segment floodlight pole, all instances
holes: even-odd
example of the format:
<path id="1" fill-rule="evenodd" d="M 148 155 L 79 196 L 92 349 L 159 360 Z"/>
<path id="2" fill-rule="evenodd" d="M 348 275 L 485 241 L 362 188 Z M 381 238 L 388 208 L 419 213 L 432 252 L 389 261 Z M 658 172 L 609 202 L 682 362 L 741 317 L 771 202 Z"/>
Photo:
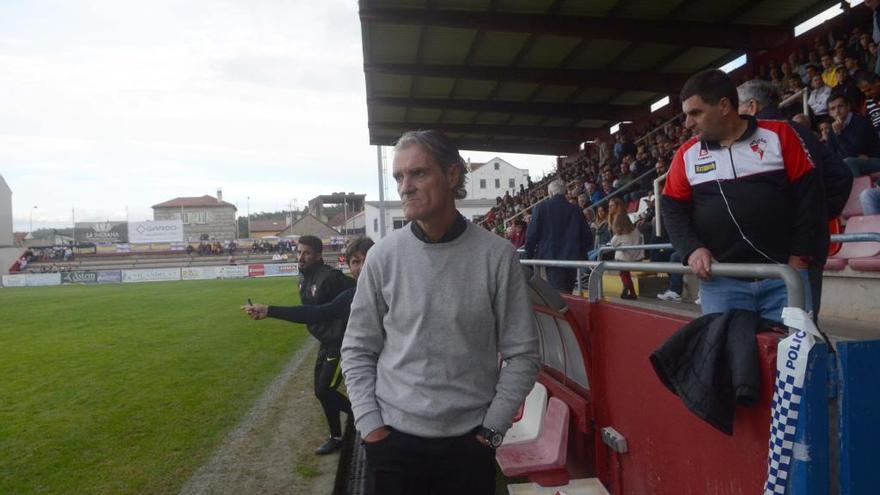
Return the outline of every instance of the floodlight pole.
<path id="1" fill-rule="evenodd" d="M 379 189 L 379 230 L 380 238 L 384 238 L 386 234 L 386 224 L 385 219 L 386 213 L 384 191 L 384 169 L 382 161 L 382 155 L 381 144 L 377 148 L 377 161 L 378 167 Z"/>

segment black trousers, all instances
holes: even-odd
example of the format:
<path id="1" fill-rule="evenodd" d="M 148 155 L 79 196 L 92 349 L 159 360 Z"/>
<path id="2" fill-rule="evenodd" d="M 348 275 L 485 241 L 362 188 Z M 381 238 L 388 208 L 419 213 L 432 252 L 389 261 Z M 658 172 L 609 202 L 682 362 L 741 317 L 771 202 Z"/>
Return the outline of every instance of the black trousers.
<path id="1" fill-rule="evenodd" d="M 479 442 L 475 436 L 475 430 L 462 436 L 445 438 L 423 438 L 393 430 L 384 440 L 373 443 L 364 443 L 367 460 L 367 493 L 374 495 L 495 495 L 495 450 Z"/>
<path id="2" fill-rule="evenodd" d="M 551 286 L 564 293 L 571 294 L 576 285 L 576 269 L 550 267 L 546 267 L 545 271 L 547 279 Z"/>
<path id="3" fill-rule="evenodd" d="M 318 353 L 315 366 L 314 385 L 315 394 L 322 407 L 329 426 L 330 435 L 337 438 L 342 436 L 340 413 L 344 412 L 351 417 L 351 406 L 349 400 L 336 389 L 342 381 L 341 367 L 339 353 L 331 353 L 321 348 Z"/>

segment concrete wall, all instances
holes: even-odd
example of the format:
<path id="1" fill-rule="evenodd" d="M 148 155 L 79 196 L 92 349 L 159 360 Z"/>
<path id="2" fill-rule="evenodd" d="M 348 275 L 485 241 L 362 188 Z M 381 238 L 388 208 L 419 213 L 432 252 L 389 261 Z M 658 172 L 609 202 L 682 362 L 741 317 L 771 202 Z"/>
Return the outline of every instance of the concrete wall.
<path id="1" fill-rule="evenodd" d="M 235 208 L 231 206 L 217 206 L 213 207 L 186 207 L 154 208 L 154 220 L 175 220 L 180 218 L 182 210 L 185 217 L 196 217 L 204 213 L 206 223 L 198 223 L 194 221 L 188 223 L 184 219 L 184 242 L 198 242 L 203 234 L 207 234 L 209 239 L 221 241 L 237 239 L 237 224 L 235 216 Z"/>
<path id="2" fill-rule="evenodd" d="M 880 298 L 880 273 L 872 272 L 856 272 L 846 267 L 844 271 L 837 273 L 824 272 L 823 283 L 822 300 L 820 316 L 830 316 L 845 319 L 851 319 L 875 322 L 880 322 L 880 307 L 877 303 Z"/>
<path id="3" fill-rule="evenodd" d="M 16 247 L 0 247 L 0 275 L 4 275 L 9 273 L 9 269 L 14 262 L 21 256 L 24 251 L 24 248 Z"/>
<path id="4" fill-rule="evenodd" d="M 12 202 L 11 198 L 12 194 L 11 190 L 0 174 L 0 247 L 7 246 L 12 246 L 14 242 L 12 223 Z"/>

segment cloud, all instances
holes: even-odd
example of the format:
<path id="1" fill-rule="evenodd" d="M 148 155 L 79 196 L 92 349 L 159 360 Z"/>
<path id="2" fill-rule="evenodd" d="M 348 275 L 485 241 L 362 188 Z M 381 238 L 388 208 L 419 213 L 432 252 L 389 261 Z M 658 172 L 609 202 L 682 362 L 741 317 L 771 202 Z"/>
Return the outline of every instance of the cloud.
<path id="1" fill-rule="evenodd" d="M 27 228 L 30 206 L 39 205 L 34 218 L 35 226 L 68 226 L 72 207 L 86 219 L 121 219 L 127 206 L 130 219 L 151 218 L 151 205 L 178 196 L 213 195 L 222 186 L 225 200 L 237 203 L 242 214 L 249 195 L 251 211 L 283 209 L 295 197 L 301 206 L 314 195 L 341 190 L 365 193 L 374 200 L 378 192 L 375 148 L 369 146 L 358 3 L 348 0 L 252 0 L 175 1 L 91 0 L 87 2 L 49 1 L 41 2 L 0 2 L 0 154 L 0 171 L 12 189 L 16 229 Z M 552 158 L 500 155 L 516 165 L 542 171 L 552 164 Z M 464 153 L 477 161 L 495 154 Z"/>

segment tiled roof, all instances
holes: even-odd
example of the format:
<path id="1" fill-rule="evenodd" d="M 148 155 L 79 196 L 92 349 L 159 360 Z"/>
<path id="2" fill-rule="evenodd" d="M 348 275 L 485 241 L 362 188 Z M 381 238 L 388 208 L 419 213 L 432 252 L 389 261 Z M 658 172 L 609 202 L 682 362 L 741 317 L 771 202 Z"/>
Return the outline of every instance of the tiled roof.
<path id="1" fill-rule="evenodd" d="M 180 197 L 161 203 L 152 206 L 152 208 L 186 207 L 201 207 L 224 206 L 230 206 L 235 208 L 235 205 L 224 201 L 218 201 L 218 199 L 209 195 L 205 195 L 200 197 Z"/>

